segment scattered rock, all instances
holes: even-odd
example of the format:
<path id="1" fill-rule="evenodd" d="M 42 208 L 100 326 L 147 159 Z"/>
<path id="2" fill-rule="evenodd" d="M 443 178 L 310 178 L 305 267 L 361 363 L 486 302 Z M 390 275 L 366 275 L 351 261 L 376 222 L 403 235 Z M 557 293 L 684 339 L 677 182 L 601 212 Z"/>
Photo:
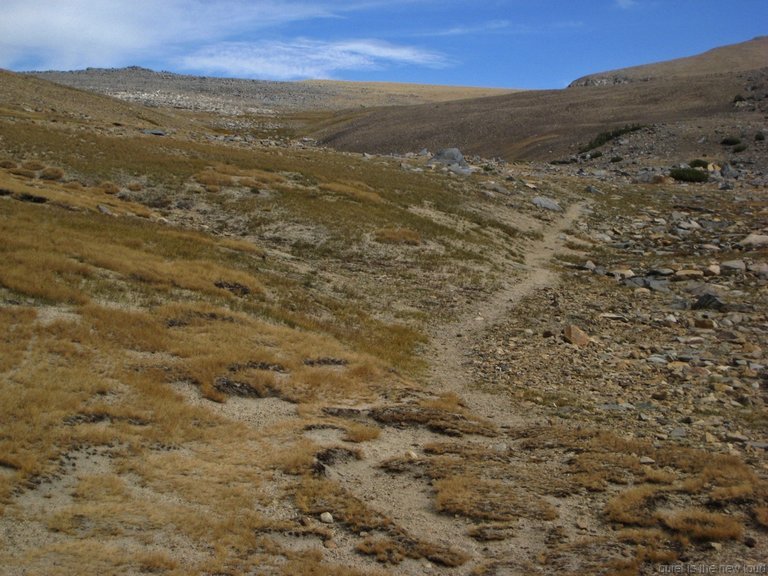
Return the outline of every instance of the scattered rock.
<path id="1" fill-rule="evenodd" d="M 329 512 L 322 512 L 319 518 L 322 523 L 328 524 L 332 524 L 334 523 L 334 519 L 333 515 Z"/>
<path id="2" fill-rule="evenodd" d="M 722 274 L 729 274 L 744 273 L 746 270 L 746 263 L 742 260 L 732 260 L 730 261 L 722 262 L 720 266 Z"/>
<path id="3" fill-rule="evenodd" d="M 726 304 L 716 296 L 709 294 L 703 294 L 692 306 L 692 310 L 713 310 L 722 311 L 726 309 Z"/>
<path id="4" fill-rule="evenodd" d="M 557 201 L 551 198 L 541 196 L 537 196 L 532 199 L 533 204 L 540 208 L 547 210 L 561 212 L 562 208 Z"/>
<path id="5" fill-rule="evenodd" d="M 563 336 L 566 341 L 577 346 L 582 347 L 587 346 L 590 342 L 589 336 L 581 329 L 577 325 L 570 324 L 563 329 Z"/>
<path id="6" fill-rule="evenodd" d="M 762 234 L 754 233 L 750 234 L 739 242 L 738 245 L 745 248 L 760 248 L 768 246 L 768 235 Z"/>

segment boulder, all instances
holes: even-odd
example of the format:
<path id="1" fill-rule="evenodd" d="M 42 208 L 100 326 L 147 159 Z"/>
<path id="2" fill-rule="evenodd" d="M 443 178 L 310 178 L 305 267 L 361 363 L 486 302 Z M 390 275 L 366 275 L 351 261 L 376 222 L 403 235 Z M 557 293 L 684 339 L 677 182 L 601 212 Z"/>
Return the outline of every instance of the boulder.
<path id="1" fill-rule="evenodd" d="M 463 155 L 458 148 L 449 148 L 438 151 L 429 162 L 430 164 L 435 163 L 443 164 L 448 166 L 457 165 L 463 168 L 467 168 L 468 166 Z"/>
<path id="2" fill-rule="evenodd" d="M 732 260 L 730 261 L 723 262 L 720 264 L 721 272 L 724 274 L 733 274 L 742 273 L 746 271 L 746 265 L 744 261 L 740 260 Z"/>
<path id="3" fill-rule="evenodd" d="M 562 209 L 558 203 L 554 199 L 542 196 L 538 196 L 532 199 L 533 204 L 540 208 L 552 211 L 562 211 Z"/>
<path id="4" fill-rule="evenodd" d="M 587 346 L 590 342 L 589 336 L 577 326 L 572 324 L 565 327 L 563 331 L 563 336 L 566 341 L 579 347 Z"/>
<path id="5" fill-rule="evenodd" d="M 768 246 L 768 235 L 752 233 L 739 242 L 739 246 L 746 248 L 759 248 Z"/>

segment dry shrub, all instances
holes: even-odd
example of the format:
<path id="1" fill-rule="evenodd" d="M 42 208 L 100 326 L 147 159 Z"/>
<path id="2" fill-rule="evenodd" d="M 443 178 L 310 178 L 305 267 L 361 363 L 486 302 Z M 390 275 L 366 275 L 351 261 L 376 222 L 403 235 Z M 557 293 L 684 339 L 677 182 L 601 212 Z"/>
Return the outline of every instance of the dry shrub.
<path id="1" fill-rule="evenodd" d="M 347 425 L 345 437 L 344 440 L 357 443 L 365 442 L 377 439 L 380 435 L 381 431 L 379 427 L 356 423 L 352 423 Z"/>
<path id="2" fill-rule="evenodd" d="M 521 517 L 551 520 L 557 518 L 557 512 L 551 504 L 517 487 L 498 480 L 487 480 L 471 476 L 456 476 L 439 480 L 435 483 L 436 497 L 436 507 L 439 511 L 450 514 L 455 514 L 486 521 L 512 521 Z"/>
<path id="3" fill-rule="evenodd" d="M 377 242 L 388 244 L 402 244 L 414 246 L 417 246 L 421 244 L 421 236 L 419 232 L 408 228 L 383 228 L 378 230 L 374 233 L 374 237 Z"/>
<path id="4" fill-rule="evenodd" d="M 17 163 L 13 161 L 9 160 L 1 160 L 0 163 L 0 168 L 5 169 L 13 169 L 18 167 Z"/>
<path id="5" fill-rule="evenodd" d="M 107 194 L 113 195 L 119 193 L 120 189 L 118 185 L 110 181 L 104 181 L 99 184 L 98 188 L 103 192 Z"/>
<path id="6" fill-rule="evenodd" d="M 451 436 L 460 436 L 464 434 L 476 434 L 493 437 L 498 433 L 496 427 L 490 422 L 483 420 L 463 409 L 457 410 L 447 410 L 412 404 L 385 406 L 373 409 L 370 413 L 371 417 L 380 423 L 400 427 L 421 425 L 435 432 Z"/>
<path id="7" fill-rule="evenodd" d="M 6 242 L 7 253 L 0 247 L 0 254 L 4 259 L 3 265 L 0 269 L 0 285 L 16 292 L 47 301 L 80 304 L 88 302 L 89 297 L 76 287 L 82 279 L 88 277 L 91 272 L 89 267 L 62 255 L 38 250 L 23 249 L 19 246 L 13 246 L 11 242 Z M 5 231 L 0 223 L 0 233 Z"/>
<path id="8" fill-rule="evenodd" d="M 303 438 L 296 443 L 283 447 L 270 455 L 268 462 L 273 466 L 290 475 L 301 475 L 311 473 L 316 463 L 315 456 L 318 450 L 318 446 L 313 442 L 307 439 Z"/>
<path id="9" fill-rule="evenodd" d="M 690 509 L 661 515 L 661 519 L 664 525 L 685 537 L 698 541 L 710 541 L 731 540 L 740 538 L 743 532 L 743 526 L 737 519 L 723 514 L 711 513 L 697 509 Z"/>
<path id="10" fill-rule="evenodd" d="M 753 511 L 755 520 L 758 524 L 764 528 L 768 529 L 768 506 L 756 506 Z"/>
<path id="11" fill-rule="evenodd" d="M 195 175 L 194 177 L 197 182 L 207 188 L 210 187 L 226 187 L 235 185 L 235 181 L 232 176 L 216 172 L 212 170 L 206 170 Z"/>
<path id="12" fill-rule="evenodd" d="M 260 182 L 252 178 L 242 178 L 237 182 L 240 187 L 248 188 L 257 191 L 260 186 Z"/>
<path id="13" fill-rule="evenodd" d="M 438 565 L 449 567 L 457 567 L 463 565 L 468 559 L 467 555 L 449 548 L 412 538 L 400 531 L 396 531 L 391 535 L 380 537 L 369 537 L 363 540 L 356 548 L 361 553 L 375 557 L 378 562 L 390 564 L 400 564 L 405 558 L 418 559 L 424 558 Z"/>
<path id="14" fill-rule="evenodd" d="M 618 522 L 625 525 L 646 526 L 656 525 L 657 521 L 654 510 L 654 504 L 665 497 L 665 490 L 658 486 L 642 485 L 624 491 L 609 501 L 605 508 L 606 517 L 611 521 Z"/>
<path id="15" fill-rule="evenodd" d="M 746 501 L 751 499 L 754 493 L 754 487 L 750 482 L 733 486 L 718 487 L 713 489 L 710 495 L 711 501 L 716 502 Z"/>
<path id="16" fill-rule="evenodd" d="M 162 351 L 167 347 L 167 336 L 157 316 L 143 311 L 131 311 L 100 306 L 96 304 L 89 304 L 81 308 L 81 313 L 84 321 L 90 324 L 103 345 L 111 345 L 123 350 L 134 350 L 151 352 Z"/>
<path id="17" fill-rule="evenodd" d="M 74 180 L 66 182 L 63 186 L 64 188 L 72 190 L 83 190 L 84 187 L 82 183 L 78 181 Z"/>
<path id="18" fill-rule="evenodd" d="M 38 161 L 31 160 L 33 161 L 26 161 L 22 163 L 22 168 L 33 171 L 39 171 L 44 169 L 45 165 Z"/>
<path id="19" fill-rule="evenodd" d="M 134 192 L 138 192 L 142 190 L 143 188 L 143 184 L 139 182 L 133 181 L 135 182 L 130 182 L 126 187 L 129 191 Z"/>
<path id="20" fill-rule="evenodd" d="M 373 573 L 367 570 L 361 571 L 341 565 L 331 565 L 323 563 L 320 558 L 311 557 L 313 556 L 306 554 L 299 558 L 288 560 L 281 568 L 279 573 L 283 576 L 294 576 L 298 575 L 307 576 L 384 576 L 378 572 Z"/>
<path id="21" fill-rule="evenodd" d="M 360 182 L 347 182 L 345 183 L 335 182 L 320 185 L 321 190 L 350 198 L 357 201 L 373 203 L 378 204 L 383 203 L 382 197 L 371 188 L 365 184 Z"/>
<path id="22" fill-rule="evenodd" d="M 18 176 L 31 179 L 36 177 L 36 173 L 35 171 L 23 168 L 14 168 L 9 170 L 9 173 Z"/>
<path id="23" fill-rule="evenodd" d="M 150 552 L 141 554 L 137 559 L 139 570 L 143 573 L 155 574 L 156 573 L 165 573 L 175 570 L 179 567 L 177 561 L 167 553 L 163 552 Z"/>
<path id="24" fill-rule="evenodd" d="M 40 178 L 44 180 L 57 181 L 62 179 L 65 175 L 63 170 L 59 168 L 53 167 L 48 167 L 43 170 L 40 174 Z"/>
<path id="25" fill-rule="evenodd" d="M 649 467 L 643 470 L 644 481 L 653 484 L 672 484 L 676 478 L 675 474 L 666 470 L 657 469 Z"/>
<path id="26" fill-rule="evenodd" d="M 503 523 L 480 524 L 473 527 L 468 530 L 467 535 L 479 542 L 499 542 L 507 540 L 515 536 L 515 531 L 513 527 L 508 524 Z"/>
<path id="27" fill-rule="evenodd" d="M 6 372 L 23 361 L 23 353 L 26 349 L 29 341 L 33 334 L 32 324 L 37 316 L 35 308 L 11 307 L 0 307 L 0 325 L 4 327 L 0 331 L 0 373 Z"/>
<path id="28" fill-rule="evenodd" d="M 318 515 L 329 510 L 346 527 L 354 532 L 378 530 L 386 531 L 394 526 L 392 521 L 382 514 L 368 507 L 360 500 L 337 484 L 325 479 L 306 476 L 299 482 L 295 492 L 294 497 L 297 508 L 305 514 Z"/>

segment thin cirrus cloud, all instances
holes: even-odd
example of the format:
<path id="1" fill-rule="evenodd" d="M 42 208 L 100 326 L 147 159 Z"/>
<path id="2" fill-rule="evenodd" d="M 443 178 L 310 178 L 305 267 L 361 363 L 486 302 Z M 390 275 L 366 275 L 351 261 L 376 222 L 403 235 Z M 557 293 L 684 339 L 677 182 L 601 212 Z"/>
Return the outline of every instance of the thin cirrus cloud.
<path id="1" fill-rule="evenodd" d="M 219 74 L 286 80 L 301 78 L 332 78 L 337 72 L 345 70 L 370 70 L 392 65 L 414 65 L 436 68 L 444 67 L 448 64 L 446 59 L 438 53 L 412 47 L 396 45 L 380 41 L 367 39 L 330 42 L 305 39 L 300 39 L 289 42 L 279 41 L 254 43 L 226 43 L 211 45 L 181 59 L 179 63 L 181 68 Z"/>
<path id="2" fill-rule="evenodd" d="M 257 39 L 261 35 L 277 36 L 282 27 L 295 24 L 310 24 L 325 19 L 335 19 L 381 6 L 381 0 L 361 0 L 345 2 L 298 0 L 132 0 L 39 0 L 33 3 L 26 0 L 3 0 L 3 17 L 0 21 L 0 67 L 15 69 L 71 69 L 92 66 L 121 66 L 151 61 L 157 66 L 230 75 L 284 79 L 311 77 L 329 77 L 339 70 L 364 70 L 396 65 L 441 67 L 447 64 L 441 54 L 415 47 L 370 40 L 323 41 L 315 40 L 266 41 Z M 405 0 L 389 0 L 390 5 Z"/>
<path id="3" fill-rule="evenodd" d="M 469 35 L 502 31 L 509 31 L 512 27 L 511 23 L 507 20 L 494 20 L 474 26 L 460 26 L 418 34 L 421 36 L 431 36 L 435 37 L 446 36 L 456 36 Z"/>

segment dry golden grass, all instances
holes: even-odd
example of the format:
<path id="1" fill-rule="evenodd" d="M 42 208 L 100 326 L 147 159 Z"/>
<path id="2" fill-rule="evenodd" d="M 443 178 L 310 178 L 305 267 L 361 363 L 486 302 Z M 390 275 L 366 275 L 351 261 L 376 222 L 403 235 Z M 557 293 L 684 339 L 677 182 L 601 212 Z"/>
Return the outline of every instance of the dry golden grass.
<path id="1" fill-rule="evenodd" d="M 404 228 L 383 228 L 375 231 L 374 237 L 377 242 L 388 244 L 402 244 L 414 246 L 417 246 L 421 244 L 421 236 L 418 231 Z"/>
<path id="2" fill-rule="evenodd" d="M 754 518 L 757 524 L 764 528 L 768 528 L 768 506 L 756 506 L 753 511 Z"/>
<path id="3" fill-rule="evenodd" d="M 282 288 L 286 280 L 260 272 L 262 249 L 239 240 L 214 238 L 148 223 L 7 200 L 0 222 L 4 265 L 0 270 L 0 295 L 6 298 L 31 298 L 35 306 L 0 305 L 4 333 L 0 340 L 0 373 L 7 382 L 0 392 L 0 417 L 6 422 L 1 439 L 0 501 L 4 511 L 13 503 L 13 493 L 57 475 L 59 460 L 84 446 L 104 448 L 109 466 L 102 471 L 82 476 L 72 493 L 73 502 L 43 517 L 44 526 L 78 545 L 45 549 L 45 555 L 61 559 L 63 574 L 80 562 L 90 570 L 108 565 L 112 541 L 156 533 L 169 524 L 201 551 L 212 537 L 222 552 L 199 565 L 163 551 L 133 554 L 129 560 L 111 557 L 113 569 L 148 569 L 186 574 L 208 564 L 213 571 L 260 564 L 238 553 L 254 545 L 254 535 L 273 528 L 260 514 L 243 512 L 266 503 L 258 486 L 273 471 L 303 475 L 312 473 L 317 447 L 309 442 L 295 443 L 296 430 L 282 438 L 262 438 L 245 427 L 222 422 L 206 410 L 188 405 L 168 385 L 182 381 L 197 383 L 202 394 L 224 402 L 229 394 L 215 388 L 226 377 L 261 391 L 257 396 L 277 395 L 295 402 L 367 398 L 398 385 L 382 360 L 344 343 L 301 310 L 288 314 L 268 302 L 265 284 Z M 329 488 L 346 510 L 349 523 L 385 525 L 384 520 Z M 333 573 L 325 564 L 284 553 L 292 565 Z M 362 441 L 376 437 L 377 427 L 350 427 L 350 436 Z M 378 329 L 391 338 L 385 324 L 366 324 L 371 349 Z M 154 446 L 186 446 L 184 451 L 157 451 Z M 89 189 L 68 188 L 71 194 L 90 198 Z M 134 481 L 165 504 L 136 491 Z M 199 509 L 216 502 L 216 510 L 201 515 Z M 64 195 L 63 188 L 51 188 L 43 193 Z M 274 529 L 289 532 L 297 528 L 291 523 Z M 19 561 L 0 554 L 0 564 Z M 329 366 L 316 359 L 335 359 Z"/>
<path id="4" fill-rule="evenodd" d="M 440 480 L 435 483 L 436 495 L 435 499 L 436 507 L 439 511 L 450 514 L 456 514 L 484 521 L 497 521 L 512 522 L 522 518 L 530 518 L 542 520 L 554 520 L 557 516 L 556 509 L 546 501 L 503 481 L 480 479 L 474 476 L 457 476 Z"/>
<path id="5" fill-rule="evenodd" d="M 98 184 L 98 189 L 107 194 L 113 195 L 120 192 L 120 187 L 113 182 L 109 181 L 105 181 Z"/>
<path id="6" fill-rule="evenodd" d="M 683 536 L 699 541 L 712 541 L 731 540 L 740 538 L 743 532 L 743 526 L 740 520 L 727 515 L 707 512 L 700 509 L 689 509 L 662 515 L 662 520 L 665 526 Z"/>
<path id="7" fill-rule="evenodd" d="M 235 180 L 229 175 L 217 173 L 212 170 L 207 170 L 197 174 L 194 177 L 197 182 L 207 187 L 212 186 L 220 187 L 225 186 L 232 186 L 235 184 Z"/>
<path id="8" fill-rule="evenodd" d="M 655 504 L 665 498 L 665 490 L 657 485 L 642 485 L 624 491 L 609 501 L 605 509 L 606 517 L 611 521 L 634 526 L 652 526 L 656 524 Z"/>
<path id="9" fill-rule="evenodd" d="M 384 201 L 382 197 L 369 186 L 361 182 L 333 182 L 320 185 L 320 190 L 338 195 L 361 202 L 378 204 Z"/>
<path id="10" fill-rule="evenodd" d="M 39 161 L 33 160 L 29 160 L 31 161 L 26 161 L 22 163 L 21 167 L 27 170 L 34 171 L 36 172 L 44 169 L 45 165 Z"/>
<path id="11" fill-rule="evenodd" d="M 57 181 L 63 179 L 65 174 L 63 170 L 59 168 L 53 167 L 49 167 L 42 170 L 40 174 L 40 179 L 45 180 Z"/>
<path id="12" fill-rule="evenodd" d="M 348 441 L 358 443 L 367 442 L 379 438 L 381 433 L 381 429 L 375 426 L 371 426 L 357 423 L 351 423 L 347 425 L 344 439 Z"/>

